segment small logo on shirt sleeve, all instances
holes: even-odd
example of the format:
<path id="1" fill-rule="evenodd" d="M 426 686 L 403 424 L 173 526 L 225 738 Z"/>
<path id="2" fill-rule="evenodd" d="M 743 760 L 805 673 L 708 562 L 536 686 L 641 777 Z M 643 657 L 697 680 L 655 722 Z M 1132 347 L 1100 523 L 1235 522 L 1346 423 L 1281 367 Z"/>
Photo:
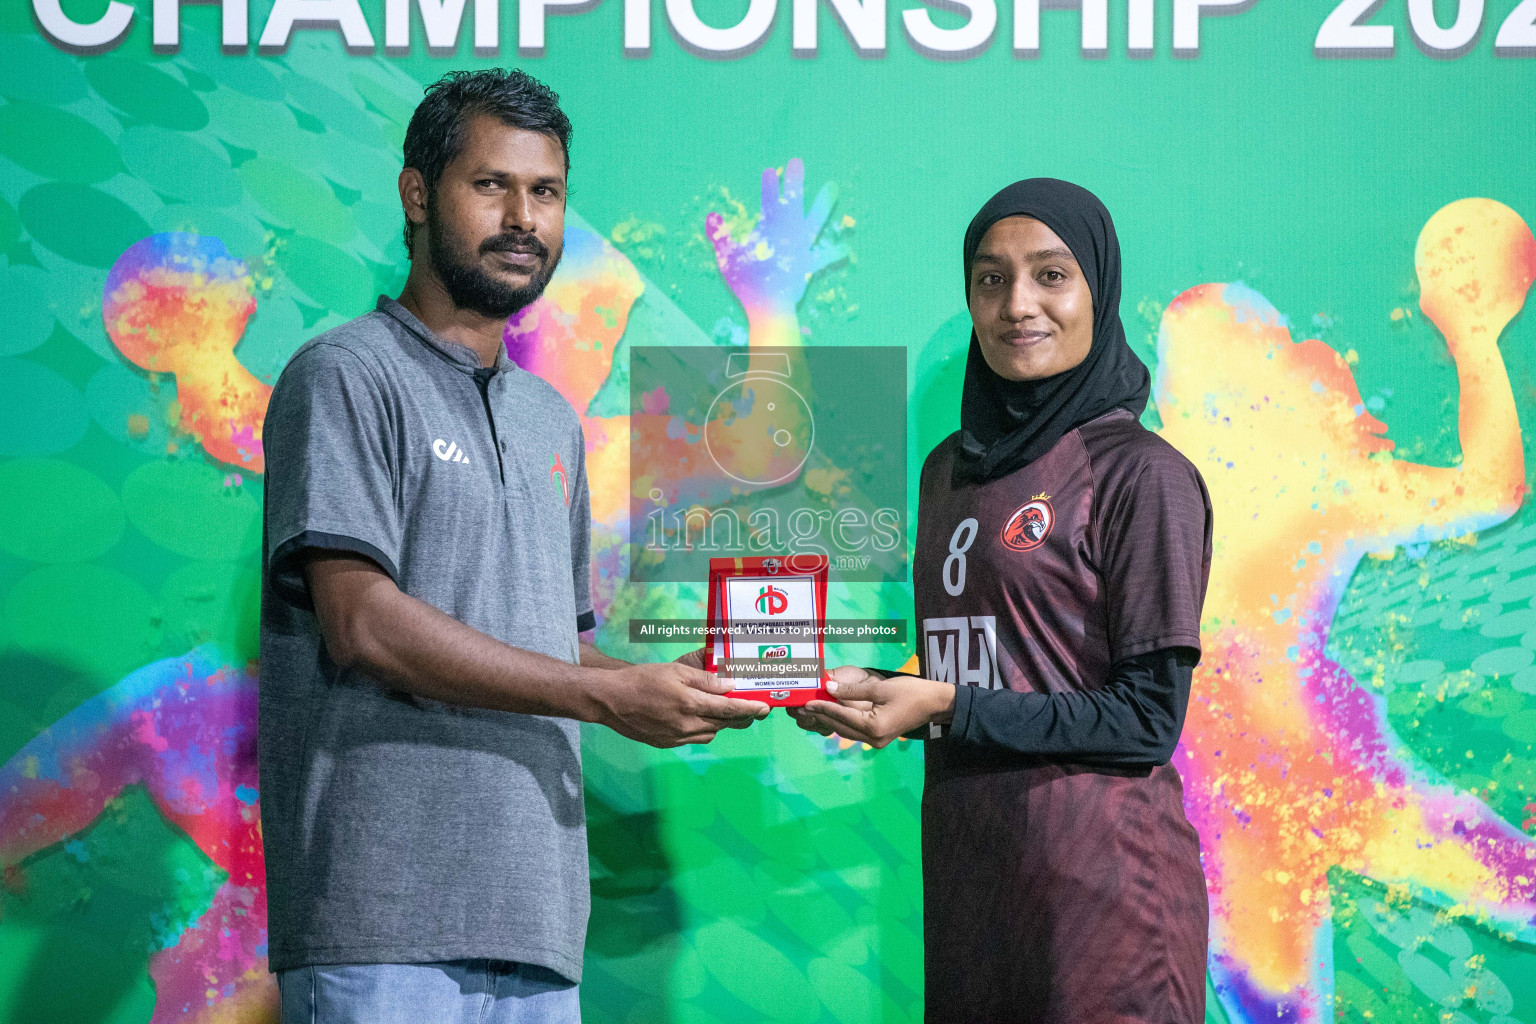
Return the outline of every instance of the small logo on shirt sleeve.
<path id="1" fill-rule="evenodd" d="M 448 462 L 468 464 L 470 459 L 455 442 L 449 442 L 439 438 L 434 441 L 432 446 L 434 454 L 441 460 Z"/>
<path id="2" fill-rule="evenodd" d="M 559 454 L 555 453 L 552 458 L 550 469 L 550 482 L 556 486 L 566 507 L 569 507 L 569 490 L 568 475 Z"/>
<path id="3" fill-rule="evenodd" d="M 1000 538 L 1004 546 L 1014 551 L 1027 552 L 1041 545 L 1049 535 L 1054 525 L 1054 511 L 1048 494 L 1040 493 L 1016 510 L 1005 523 L 1001 531 Z"/>

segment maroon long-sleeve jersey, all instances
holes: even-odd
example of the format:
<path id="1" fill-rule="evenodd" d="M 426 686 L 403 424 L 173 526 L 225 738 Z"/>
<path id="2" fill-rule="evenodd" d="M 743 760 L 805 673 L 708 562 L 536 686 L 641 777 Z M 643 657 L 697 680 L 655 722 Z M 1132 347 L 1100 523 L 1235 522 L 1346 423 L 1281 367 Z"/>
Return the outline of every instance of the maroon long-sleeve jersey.
<path id="1" fill-rule="evenodd" d="M 1207 899 L 1196 832 L 1185 817 L 1179 773 L 1171 765 L 1096 768 L 1092 750 L 1042 757 L 971 740 L 959 708 L 979 709 L 981 701 L 960 701 L 950 734 L 929 741 L 922 806 L 927 1021 L 1041 1022 L 1041 1024 L 1200 1024 L 1204 1017 Z M 1063 695 L 1104 689 L 1111 678 L 1111 665 L 1169 647 L 1199 649 L 1199 624 L 1211 557 L 1211 508 L 1203 482 L 1191 463 L 1128 412 L 1116 409 L 1068 433 L 1045 455 L 1014 473 L 979 484 L 954 473 L 958 434 L 931 452 L 922 471 L 914 580 L 922 675 L 977 687 Z M 1112 728 L 1098 730 L 1093 746 L 1112 742 Z"/>

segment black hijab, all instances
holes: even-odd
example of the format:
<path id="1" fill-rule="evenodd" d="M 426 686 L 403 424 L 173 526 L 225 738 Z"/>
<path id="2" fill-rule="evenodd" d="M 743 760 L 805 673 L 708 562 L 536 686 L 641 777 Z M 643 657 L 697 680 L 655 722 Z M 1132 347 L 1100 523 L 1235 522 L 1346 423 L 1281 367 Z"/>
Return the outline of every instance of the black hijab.
<path id="1" fill-rule="evenodd" d="M 1054 231 L 1071 250 L 1086 278 L 1093 300 L 1094 320 L 1091 347 L 1083 362 L 1068 371 L 1040 380 L 1013 381 L 1000 376 L 986 364 L 974 328 L 971 334 L 961 405 L 961 427 L 957 469 L 975 479 L 988 481 L 1020 469 L 1046 453 L 1070 430 L 1115 408 L 1125 408 L 1139 416 L 1145 407 L 1150 389 L 1149 371 L 1129 348 L 1119 314 L 1121 291 L 1120 251 L 1111 216 L 1096 196 L 1075 184 L 1051 178 L 1034 178 L 1010 184 L 986 203 L 970 223 L 964 239 L 965 291 L 969 299 L 971 265 L 983 237 L 993 224 L 1009 216 L 1023 215 L 1038 219 Z"/>

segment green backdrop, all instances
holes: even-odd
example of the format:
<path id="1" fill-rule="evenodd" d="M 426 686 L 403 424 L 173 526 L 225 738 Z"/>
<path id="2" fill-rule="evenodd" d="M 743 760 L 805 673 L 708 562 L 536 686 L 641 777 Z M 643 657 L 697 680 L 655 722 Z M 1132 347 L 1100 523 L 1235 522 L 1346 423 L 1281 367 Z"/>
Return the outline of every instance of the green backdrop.
<path id="1" fill-rule="evenodd" d="M 1529 438 L 1496 414 L 1504 387 L 1522 420 L 1536 413 L 1536 326 L 1519 312 L 1536 266 L 1532 60 L 1515 3 L 1389 2 L 1367 20 L 1394 29 L 1395 49 L 1315 51 L 1330 1 L 1218 7 L 1131 0 L 1154 24 L 1152 52 L 1128 55 L 1127 4 L 1108 4 L 1107 53 L 1084 54 L 1078 10 L 1044 10 L 1037 57 L 1014 54 L 1015 9 L 1003 4 L 989 46 L 945 60 L 909 39 L 893 4 L 882 53 L 861 56 L 824 3 L 815 55 L 794 52 L 791 3 L 697 0 L 697 17 L 718 28 L 773 12 L 762 41 L 734 55 L 705 55 L 652 3 L 650 52 L 626 56 L 623 3 L 550 10 L 543 52 L 518 55 L 518 5 L 502 4 L 499 56 L 473 53 L 470 5 L 457 52 L 429 53 L 413 4 L 410 53 L 386 53 L 383 5 L 361 6 L 377 48 L 349 53 L 336 30 L 299 28 L 282 52 L 257 53 L 271 4 L 252 3 L 248 46 L 220 49 L 220 7 L 186 5 L 177 47 L 152 47 L 150 3 L 104 53 L 71 53 L 43 28 L 104 17 L 99 0 L 4 2 L 0 12 L 0 855 L 0 1019 L 19 1021 L 272 1020 L 253 740 L 264 391 L 300 343 L 398 291 L 406 268 L 395 187 L 403 131 L 423 85 L 448 69 L 515 63 L 554 86 L 574 124 L 566 261 L 532 333 L 548 376 L 582 411 L 592 454 L 599 645 L 624 657 L 674 657 L 682 648 L 630 646 L 627 620 L 701 615 L 697 586 L 626 583 L 625 344 L 757 345 L 786 326 L 811 346 L 894 345 L 907 348 L 909 537 L 920 461 L 956 424 L 967 331 L 958 258 L 964 224 L 993 190 L 1021 176 L 1063 176 L 1097 191 L 1117 218 L 1127 277 L 1121 317 L 1159 383 L 1146 419 L 1195 460 L 1211 485 L 1219 532 L 1202 668 L 1179 760 L 1212 882 L 1211 1020 L 1536 1021 L 1536 610 L 1536 515 L 1524 499 Z M 596 728 L 583 733 L 594 895 L 582 1005 L 589 1021 L 910 1021 L 922 1010 L 919 743 L 877 751 L 803 734 L 780 716 L 705 747 L 658 753 Z M 765 265 L 722 274 L 716 250 L 749 252 L 800 211 L 797 285 Z M 911 618 L 911 584 L 834 584 L 834 615 Z M 916 646 L 833 648 L 831 661 L 902 663 Z M 760 200 L 764 168 L 791 174 L 801 160 L 806 194 Z M 1425 27 L 1477 8 L 1483 28 L 1466 47 Z M 1174 20 L 1197 16 L 1199 53 L 1175 52 Z M 1500 344 L 1473 389 L 1465 377 L 1479 339 Z M 1434 315 L 1421 302 L 1440 271 L 1459 281 Z M 1361 447 L 1374 416 L 1396 450 Z M 937 29 L 966 24 L 959 7 L 930 12 Z M 150 318 L 148 333 L 123 329 L 123 310 Z"/>

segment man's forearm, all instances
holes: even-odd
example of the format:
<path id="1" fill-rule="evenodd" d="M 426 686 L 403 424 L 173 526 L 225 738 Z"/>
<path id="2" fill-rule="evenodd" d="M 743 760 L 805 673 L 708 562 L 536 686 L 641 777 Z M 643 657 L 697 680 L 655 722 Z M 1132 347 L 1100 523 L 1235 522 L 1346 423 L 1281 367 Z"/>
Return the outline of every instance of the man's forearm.
<path id="1" fill-rule="evenodd" d="M 589 642 L 581 641 L 579 645 L 580 657 L 580 664 L 584 667 L 602 669 L 616 669 L 626 667 L 632 663 L 606 655 Z"/>
<path id="2" fill-rule="evenodd" d="M 602 720 L 602 673 L 585 664 L 577 665 L 504 644 L 456 620 L 437 609 L 400 591 L 386 574 L 361 568 L 334 570 L 317 562 L 309 571 L 325 573 L 331 579 L 317 587 L 311 574 L 311 586 L 332 660 L 402 691 L 452 704 L 589 721 Z"/>
<path id="3" fill-rule="evenodd" d="M 630 665 L 595 651 L 581 653 L 582 664 L 572 664 L 502 643 L 405 594 L 377 563 L 350 553 L 311 554 L 303 568 L 328 655 L 339 666 L 363 673 L 391 688 L 452 704 L 527 714 L 569 718 L 602 724 L 629 738 L 661 747 L 710 742 L 721 728 L 744 728 L 767 711 L 764 706 L 723 696 L 730 688 L 698 667 L 675 663 Z M 601 658 L 608 668 L 592 667 L 588 658 Z"/>

